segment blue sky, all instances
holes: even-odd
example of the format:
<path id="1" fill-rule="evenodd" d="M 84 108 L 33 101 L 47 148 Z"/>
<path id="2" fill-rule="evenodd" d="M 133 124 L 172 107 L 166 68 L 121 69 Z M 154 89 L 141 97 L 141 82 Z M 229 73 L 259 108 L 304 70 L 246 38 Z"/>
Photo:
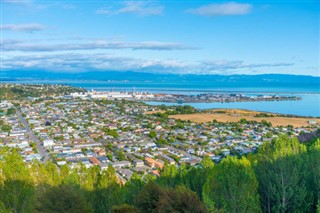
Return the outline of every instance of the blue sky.
<path id="1" fill-rule="evenodd" d="M 57 72 L 110 71 L 135 71 L 159 73 L 200 74 L 258 74 L 267 73 L 298 74 L 319 76 L 319 2 L 315 0 L 243 1 L 184 1 L 174 0 L 152 1 L 148 0 L 140 1 L 54 1 L 19 0 L 1 0 L 1 70 L 47 70 Z"/>

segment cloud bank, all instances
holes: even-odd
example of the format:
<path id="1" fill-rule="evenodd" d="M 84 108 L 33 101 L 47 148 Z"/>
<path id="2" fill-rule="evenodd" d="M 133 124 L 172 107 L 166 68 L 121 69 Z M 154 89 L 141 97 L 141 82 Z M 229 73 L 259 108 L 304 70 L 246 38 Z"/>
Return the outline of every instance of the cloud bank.
<path id="1" fill-rule="evenodd" d="M 226 60 L 214 61 L 206 61 L 194 62 L 172 59 L 157 59 L 159 60 L 121 56 L 110 54 L 91 54 L 69 53 L 36 53 L 38 54 L 28 53 L 14 56 L 7 55 L 3 57 L 2 70 L 29 70 L 27 69 L 35 70 L 64 71 L 76 72 L 79 71 L 133 71 L 155 73 L 166 73 L 189 74 L 230 74 L 237 73 L 242 69 L 250 69 L 259 68 L 292 66 L 292 63 L 263 63 L 249 64 L 242 61 L 230 61 Z"/>
<path id="2" fill-rule="evenodd" d="M 81 50 L 86 50 L 109 49 L 120 49 L 143 50 L 178 50 L 195 49 L 184 45 L 180 43 L 172 42 L 148 41 L 136 42 L 114 41 L 102 40 L 103 39 L 83 42 L 84 41 L 79 41 L 71 43 L 56 43 L 52 44 L 44 43 L 40 41 L 32 41 L 12 40 L 8 39 L 4 40 L 0 43 L 3 51 L 14 51 L 33 52 L 58 51 Z"/>

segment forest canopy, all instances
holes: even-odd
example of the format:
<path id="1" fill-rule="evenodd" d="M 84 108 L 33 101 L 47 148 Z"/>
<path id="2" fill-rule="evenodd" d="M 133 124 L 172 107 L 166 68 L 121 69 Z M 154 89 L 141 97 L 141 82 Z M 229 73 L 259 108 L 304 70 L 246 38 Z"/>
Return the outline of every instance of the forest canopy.
<path id="1" fill-rule="evenodd" d="M 319 212 L 320 184 L 320 139 L 313 140 L 307 147 L 296 139 L 285 136 L 281 136 L 271 142 L 263 144 L 256 154 L 251 154 L 245 157 L 230 156 L 223 159 L 221 163 L 214 165 L 209 158 L 204 158 L 201 167 L 190 167 L 184 164 L 179 168 L 168 164 L 161 172 L 161 177 L 155 179 L 151 177 L 147 180 L 142 180 L 138 174 L 134 174 L 130 181 L 123 185 L 119 183 L 117 176 L 113 167 L 109 166 L 105 171 L 96 166 L 88 168 L 81 164 L 72 169 L 68 165 L 64 165 L 59 168 L 51 162 L 43 164 L 36 161 L 26 164 L 16 149 L 0 148 L 0 212 L 80 212 L 218 212 Z"/>

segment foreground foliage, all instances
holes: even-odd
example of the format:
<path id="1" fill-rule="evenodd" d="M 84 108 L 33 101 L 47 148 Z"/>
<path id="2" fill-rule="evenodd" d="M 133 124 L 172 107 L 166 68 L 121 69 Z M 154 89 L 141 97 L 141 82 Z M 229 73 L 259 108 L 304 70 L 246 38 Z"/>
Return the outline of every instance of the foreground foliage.
<path id="1" fill-rule="evenodd" d="M 162 177 L 155 179 L 151 178 L 143 179 L 137 174 L 133 175 L 132 179 L 124 185 L 119 184 L 115 171 L 112 167 L 102 171 L 97 167 L 87 168 L 80 164 L 77 168 L 71 169 L 67 164 L 59 168 L 53 163 L 42 164 L 38 162 L 24 163 L 22 158 L 16 150 L 5 148 L 0 148 L 0 212 L 50 212 L 72 212 L 76 213 L 89 212 L 112 212 L 116 213 L 127 212 L 131 213 L 140 212 L 228 212 L 319 212 L 320 184 L 320 139 L 314 140 L 308 147 L 299 143 L 297 139 L 286 136 L 281 137 L 260 147 L 257 154 L 250 155 L 239 159 L 235 157 L 227 157 L 220 163 L 214 166 L 208 157 L 204 159 L 201 167 L 190 167 L 184 164 L 178 169 L 174 166 L 166 166 L 162 172 Z"/>

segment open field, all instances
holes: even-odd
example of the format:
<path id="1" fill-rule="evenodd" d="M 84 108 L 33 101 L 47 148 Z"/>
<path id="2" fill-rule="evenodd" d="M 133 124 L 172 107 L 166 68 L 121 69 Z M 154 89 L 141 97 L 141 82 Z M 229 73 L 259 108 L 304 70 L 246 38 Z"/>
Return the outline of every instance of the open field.
<path id="1" fill-rule="evenodd" d="M 148 111 L 144 113 L 146 114 L 150 114 L 163 113 L 166 111 L 164 110 L 156 110 L 152 111 Z"/>
<path id="2" fill-rule="evenodd" d="M 197 123 L 209 122 L 215 119 L 219 122 L 238 122 L 241 118 L 245 118 L 247 120 L 252 121 L 256 121 L 260 122 L 261 120 L 265 120 L 272 123 L 273 126 L 284 126 L 291 125 L 295 127 L 309 126 L 308 120 L 313 120 L 320 124 L 320 119 L 308 118 L 302 118 L 280 117 L 279 115 L 276 117 L 254 117 L 254 115 L 261 112 L 250 111 L 246 110 L 236 110 L 220 109 L 216 110 L 207 111 L 203 113 L 188 114 L 172 115 L 168 117 L 177 119 L 186 120 L 190 120 Z M 220 112 L 224 111 L 224 113 Z"/>

